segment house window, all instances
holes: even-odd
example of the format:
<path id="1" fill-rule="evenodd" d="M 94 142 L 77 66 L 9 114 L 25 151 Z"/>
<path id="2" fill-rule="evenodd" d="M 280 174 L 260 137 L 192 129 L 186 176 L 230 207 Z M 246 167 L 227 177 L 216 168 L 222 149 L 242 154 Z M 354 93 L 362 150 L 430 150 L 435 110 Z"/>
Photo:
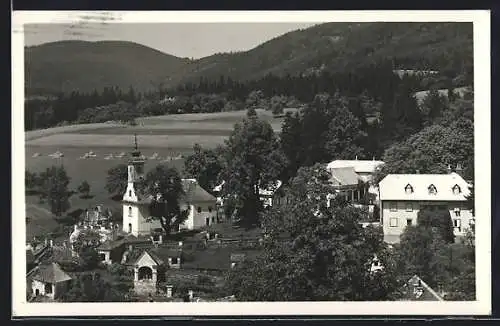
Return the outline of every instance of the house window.
<path id="1" fill-rule="evenodd" d="M 455 185 L 452 189 L 452 190 L 455 195 L 457 195 L 461 193 L 461 189 L 459 185 Z"/>
<path id="2" fill-rule="evenodd" d="M 407 203 L 406 206 L 406 210 L 407 212 L 411 212 L 413 211 L 413 207 L 411 203 Z"/>
<path id="3" fill-rule="evenodd" d="M 132 233 L 132 225 L 130 222 L 128 225 L 128 233 Z"/>
<path id="4" fill-rule="evenodd" d="M 411 226 L 413 221 L 412 219 L 408 219 L 406 220 L 407 222 L 407 226 Z"/>
<path id="5" fill-rule="evenodd" d="M 99 254 L 99 257 L 100 261 L 105 261 L 106 257 L 105 259 L 105 254 L 101 254 L 103 253 Z"/>
<path id="6" fill-rule="evenodd" d="M 132 215 L 132 207 L 129 206 L 128 209 L 128 216 L 131 217 Z"/>
<path id="7" fill-rule="evenodd" d="M 453 221 L 454 227 L 455 228 L 459 231 L 457 232 L 461 232 L 461 221 L 460 219 L 456 219 Z"/>
<path id="8" fill-rule="evenodd" d="M 45 294 L 52 294 L 52 284 L 48 283 L 46 283 L 44 287 L 45 289 Z"/>
<path id="9" fill-rule="evenodd" d="M 208 208 L 209 213 L 213 212 L 212 211 L 212 207 L 210 205 Z"/>
<path id="10" fill-rule="evenodd" d="M 461 216 L 461 212 L 460 208 L 455 208 L 454 211 L 456 217 L 460 217 Z"/>
<path id="11" fill-rule="evenodd" d="M 396 202 L 392 202 L 389 204 L 390 210 L 391 211 L 397 211 L 397 204 Z"/>
<path id="12" fill-rule="evenodd" d="M 133 196 L 132 195 L 132 191 L 130 189 L 129 191 L 129 197 Z"/>
<path id="13" fill-rule="evenodd" d="M 408 183 L 405 187 L 405 192 L 406 194 L 410 194 L 414 192 L 413 187 L 409 184 Z"/>
<path id="14" fill-rule="evenodd" d="M 430 195 L 436 195 L 437 193 L 437 188 L 432 184 L 428 187 L 428 191 Z"/>
<path id="15" fill-rule="evenodd" d="M 177 257 L 173 257 L 171 261 L 173 262 L 171 263 L 175 265 L 176 264 L 178 264 L 178 258 Z"/>
<path id="16" fill-rule="evenodd" d="M 202 208 L 199 206 L 198 205 L 197 212 L 200 213 L 202 212 Z"/>
<path id="17" fill-rule="evenodd" d="M 398 225 L 398 219 L 396 218 L 391 218 L 390 221 L 390 227 L 397 227 Z"/>

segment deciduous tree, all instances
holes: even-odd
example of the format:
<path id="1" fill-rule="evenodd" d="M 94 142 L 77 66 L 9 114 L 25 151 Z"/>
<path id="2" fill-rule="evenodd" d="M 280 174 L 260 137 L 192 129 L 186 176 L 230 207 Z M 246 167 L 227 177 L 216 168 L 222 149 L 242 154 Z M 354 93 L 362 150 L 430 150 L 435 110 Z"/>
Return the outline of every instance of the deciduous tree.
<path id="1" fill-rule="evenodd" d="M 310 168 L 301 168 L 291 183 L 290 190 L 291 201 L 287 204 L 271 210 L 264 218 L 265 233 L 264 250 L 260 256 L 245 263 L 231 272 L 228 277 L 228 286 L 237 299 L 243 301 L 289 301 L 330 300 L 387 300 L 395 288 L 394 278 L 392 274 L 394 264 L 387 257 L 381 228 L 364 228 L 360 225 L 361 215 L 359 210 L 344 203 L 336 203 L 327 208 L 327 194 L 335 192 L 328 182 L 328 173 L 318 165 Z M 377 272 L 371 272 L 371 265 L 376 254 L 385 268 Z"/>
<path id="2" fill-rule="evenodd" d="M 258 215 L 260 208 L 259 189 L 271 187 L 281 174 L 285 166 L 285 157 L 280 149 L 278 140 L 270 124 L 259 119 L 258 117 L 250 115 L 240 123 L 236 124 L 234 129 L 229 138 L 225 143 L 226 148 L 224 160 L 225 169 L 223 171 L 222 176 L 225 181 L 222 194 L 226 197 L 231 196 L 237 198 L 240 215 L 243 223 L 249 226 L 254 225 L 258 220 Z"/>
<path id="3" fill-rule="evenodd" d="M 59 217 L 70 208 L 69 198 L 70 194 L 68 187 L 70 179 L 66 172 L 65 168 L 62 166 L 59 167 L 53 166 L 40 174 L 41 191 L 41 195 L 49 204 L 51 212 L 58 217 Z"/>
<path id="4" fill-rule="evenodd" d="M 78 187 L 78 192 L 80 192 L 81 196 L 84 198 L 89 198 L 90 190 L 90 185 L 85 179 Z"/>
<path id="5" fill-rule="evenodd" d="M 106 183 L 105 187 L 108 193 L 119 196 L 124 194 L 127 187 L 128 173 L 127 164 L 120 164 L 114 167 L 113 167 L 107 171 Z"/>
<path id="6" fill-rule="evenodd" d="M 187 157 L 184 163 L 184 169 L 187 176 L 197 179 L 201 187 L 211 193 L 213 189 L 219 182 L 219 175 L 223 167 L 222 164 L 222 159 L 220 151 L 208 149 L 204 149 L 198 144 L 194 144 L 193 149 L 194 153 Z"/>
<path id="7" fill-rule="evenodd" d="M 164 165 L 157 165 L 154 169 L 148 172 L 144 181 L 144 191 L 151 196 L 150 211 L 150 218 L 160 221 L 162 227 L 167 234 L 170 234 L 173 230 L 177 230 L 179 226 L 187 219 L 189 211 L 181 206 L 181 201 L 185 193 L 180 175 L 176 169 L 167 167 Z"/>

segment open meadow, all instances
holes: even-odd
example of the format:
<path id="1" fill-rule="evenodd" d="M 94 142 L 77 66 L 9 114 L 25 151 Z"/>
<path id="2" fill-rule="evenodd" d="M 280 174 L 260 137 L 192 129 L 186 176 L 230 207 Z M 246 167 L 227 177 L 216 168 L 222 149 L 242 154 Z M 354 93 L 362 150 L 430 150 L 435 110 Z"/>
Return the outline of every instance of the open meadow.
<path id="1" fill-rule="evenodd" d="M 85 180 L 90 184 L 92 197 L 84 200 L 75 193 L 70 200 L 71 208 L 69 212 L 99 204 L 120 211 L 120 203 L 112 200 L 104 187 L 108 170 L 121 163 L 126 163 L 130 152 L 134 146 L 134 134 L 137 134 L 139 148 L 146 159 L 146 172 L 158 164 L 166 164 L 176 168 L 182 174 L 184 163 L 182 156 L 191 154 L 195 142 L 207 148 L 211 148 L 223 143 L 233 129 L 234 125 L 246 116 L 246 111 L 203 114 L 189 114 L 146 117 L 137 119 L 137 126 L 125 126 L 121 124 L 109 123 L 74 125 L 25 132 L 25 151 L 26 169 L 35 172 L 41 172 L 53 165 L 64 165 L 70 179 L 70 190 L 76 191 L 79 184 Z M 26 199 L 26 212 L 29 219 L 27 231 L 28 236 L 46 233 L 57 226 L 46 204 L 39 203 L 38 198 L 29 195 Z M 271 123 L 275 132 L 280 130 L 283 118 L 274 118 L 269 111 L 257 110 L 259 117 Z M 97 156 L 83 159 L 83 155 L 91 150 Z M 64 156 L 59 158 L 48 156 L 58 151 L 62 152 Z M 119 157 L 121 153 L 125 153 L 124 157 Z M 158 157 L 151 157 L 154 153 Z"/>

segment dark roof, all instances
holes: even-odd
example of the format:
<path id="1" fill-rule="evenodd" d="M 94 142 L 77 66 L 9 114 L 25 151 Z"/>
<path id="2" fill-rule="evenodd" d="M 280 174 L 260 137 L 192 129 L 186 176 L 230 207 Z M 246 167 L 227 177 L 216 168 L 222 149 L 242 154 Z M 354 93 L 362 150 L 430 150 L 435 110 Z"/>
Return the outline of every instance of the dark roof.
<path id="1" fill-rule="evenodd" d="M 231 256 L 235 254 L 241 258 L 242 253 L 236 253 L 234 248 L 226 247 L 222 248 L 218 248 L 208 249 L 200 251 L 194 251 L 190 260 L 188 261 L 184 261 L 181 266 L 182 269 L 213 270 L 229 270 L 232 261 Z M 245 251 L 245 258 L 251 256 L 255 256 L 260 252 L 256 251 Z"/>
<path id="2" fill-rule="evenodd" d="M 56 262 L 69 261 L 73 260 L 74 258 L 71 249 L 72 248 L 60 246 L 54 246 L 53 248 L 52 246 L 51 260 Z"/>
<path id="3" fill-rule="evenodd" d="M 200 186 L 196 180 L 192 179 L 183 179 L 182 181 L 184 190 L 185 192 L 185 196 L 184 200 L 187 202 L 215 202 L 217 199 Z"/>
<path id="4" fill-rule="evenodd" d="M 190 203 L 195 202 L 216 202 L 216 198 L 201 187 L 195 179 L 183 179 L 182 183 L 185 194 L 185 196 L 183 200 Z M 135 187 L 135 193 L 137 197 L 140 204 L 148 204 L 151 202 L 152 196 L 139 187 Z"/>
<path id="5" fill-rule="evenodd" d="M 168 248 L 157 247 L 159 248 L 153 248 L 145 250 L 153 259 L 158 265 L 162 265 L 168 262 L 168 258 L 176 258 L 181 257 L 182 251 Z"/>
<path id="6" fill-rule="evenodd" d="M 414 275 L 405 285 L 403 289 L 403 300 L 416 301 L 444 301 L 444 299 L 440 296 L 418 276 Z"/>
<path id="7" fill-rule="evenodd" d="M 32 251 L 28 249 L 26 251 L 26 260 L 27 264 L 29 264 L 34 263 L 35 259 L 35 258 Z"/>
<path id="8" fill-rule="evenodd" d="M 110 251 L 114 249 L 118 248 L 126 243 L 126 239 L 120 239 L 118 240 L 108 240 L 104 242 L 97 247 L 97 250 L 104 251 Z"/>
<path id="9" fill-rule="evenodd" d="M 35 273 L 31 279 L 36 280 L 46 283 L 51 283 L 53 284 L 66 281 L 71 280 L 71 278 L 68 274 L 63 271 L 57 263 L 52 263 L 44 265 L 40 265 L 38 269 Z"/>

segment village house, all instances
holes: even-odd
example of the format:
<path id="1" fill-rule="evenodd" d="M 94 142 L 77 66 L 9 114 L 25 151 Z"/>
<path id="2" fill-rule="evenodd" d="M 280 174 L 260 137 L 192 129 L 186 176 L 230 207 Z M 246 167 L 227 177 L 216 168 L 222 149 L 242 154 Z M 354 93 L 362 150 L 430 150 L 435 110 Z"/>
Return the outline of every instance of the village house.
<path id="1" fill-rule="evenodd" d="M 370 160 L 358 160 L 356 156 L 356 160 L 336 160 L 327 164 L 326 168 L 329 173 L 331 173 L 331 181 L 338 194 L 345 197 L 346 200 L 352 202 L 360 202 L 367 198 L 370 193 L 374 199 L 371 204 L 373 204 L 378 194 L 377 187 L 373 183 L 374 174 L 384 165 L 384 161 Z"/>
<path id="2" fill-rule="evenodd" d="M 444 299 L 433 289 L 427 284 L 419 277 L 419 276 L 415 275 L 406 282 L 401 291 L 404 296 L 400 299 L 403 301 L 444 301 Z"/>
<path id="3" fill-rule="evenodd" d="M 467 206 L 467 197 L 470 192 L 468 183 L 457 173 L 453 172 L 446 174 L 389 174 L 379 183 L 380 199 L 380 216 L 386 242 L 392 243 L 399 242 L 399 237 L 407 225 L 415 225 L 417 221 L 417 216 L 420 209 L 424 208 L 448 210 L 451 214 L 455 236 L 462 236 L 474 221 L 473 213 Z"/>
<path id="4" fill-rule="evenodd" d="M 272 207 L 275 202 L 276 194 L 282 185 L 282 181 L 278 180 L 273 182 L 267 187 L 259 187 L 259 198 L 265 208 L 268 207 Z M 225 181 L 222 182 L 222 183 L 213 188 L 212 192 L 216 195 L 217 201 L 217 205 L 221 208 L 224 204 L 224 199 L 222 195 L 222 192 Z"/>
<path id="5" fill-rule="evenodd" d="M 126 191 L 123 197 L 123 231 L 135 236 L 148 235 L 154 230 L 162 228 L 160 221 L 155 219 L 150 219 L 149 206 L 153 197 L 149 194 L 145 193 L 137 187 L 137 183 L 144 179 L 144 167 L 145 161 L 137 147 L 137 142 L 136 147 L 132 153 L 132 157 L 128 165 L 128 182 Z M 180 225 L 179 230 L 186 229 L 191 230 L 200 228 L 214 224 L 218 222 L 216 218 L 217 212 L 216 207 L 217 199 L 201 187 L 195 179 L 182 179 L 185 195 L 180 204 L 182 210 L 189 209 L 189 214 L 186 220 Z"/>
<path id="6" fill-rule="evenodd" d="M 52 263 L 40 265 L 31 277 L 32 293 L 35 296 L 45 296 L 51 299 L 57 299 L 68 290 L 72 279 L 67 273 L 65 273 L 57 263 L 53 262 Z"/>

